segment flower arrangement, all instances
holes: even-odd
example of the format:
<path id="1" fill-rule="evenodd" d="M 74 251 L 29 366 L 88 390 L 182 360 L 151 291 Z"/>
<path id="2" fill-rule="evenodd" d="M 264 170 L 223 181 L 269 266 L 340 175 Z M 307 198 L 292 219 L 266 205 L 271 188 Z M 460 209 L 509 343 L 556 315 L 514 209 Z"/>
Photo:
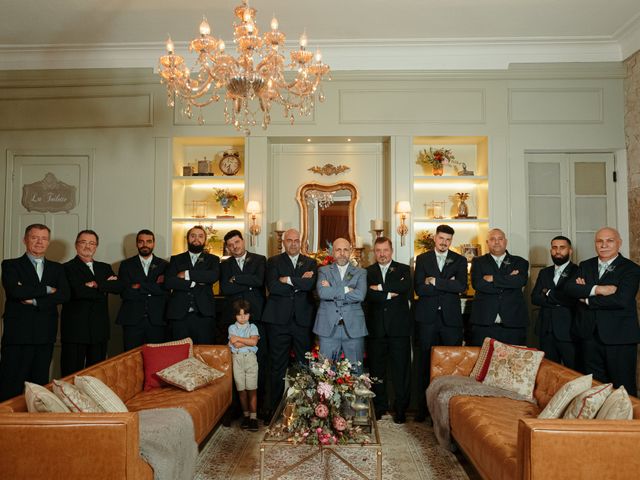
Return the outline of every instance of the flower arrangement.
<path id="1" fill-rule="evenodd" d="M 419 232 L 415 241 L 416 248 L 423 250 L 421 251 L 426 251 L 431 250 L 435 248 L 435 241 L 433 235 L 429 231 L 425 230 Z"/>
<path id="2" fill-rule="evenodd" d="M 205 246 L 207 253 L 214 253 L 216 245 L 221 239 L 217 236 L 218 230 L 213 227 L 213 225 L 203 226 L 206 233 L 206 244 Z"/>
<path id="3" fill-rule="evenodd" d="M 235 201 L 239 200 L 239 196 L 235 194 L 230 192 L 230 190 L 225 188 L 221 189 L 216 187 L 214 190 L 214 195 L 215 201 L 219 203 L 223 208 L 226 214 L 232 206 Z"/>
<path id="4" fill-rule="evenodd" d="M 445 165 L 450 163 L 453 164 L 458 164 L 453 153 L 450 149 L 439 148 L 434 150 L 431 146 L 428 153 L 426 148 L 419 152 L 418 159 L 416 163 L 425 165 L 429 165 L 436 168 L 441 168 Z"/>
<path id="5" fill-rule="evenodd" d="M 317 262 L 319 266 L 323 266 L 331 264 L 335 262 L 335 259 L 332 254 L 330 248 L 319 250 L 314 254 L 314 257 Z"/>
<path id="6" fill-rule="evenodd" d="M 268 434 L 275 437 L 285 437 L 290 443 L 297 444 L 326 445 L 352 443 L 367 443 L 371 440 L 361 427 L 353 425 L 353 419 L 356 393 L 369 392 L 373 381 L 367 374 L 356 375 L 352 365 L 347 358 L 333 361 L 324 357 L 315 350 L 305 354 L 308 364 L 301 364 L 291 369 L 287 375 L 287 380 L 290 386 L 287 392 L 286 406 L 283 419 L 268 430 Z"/>

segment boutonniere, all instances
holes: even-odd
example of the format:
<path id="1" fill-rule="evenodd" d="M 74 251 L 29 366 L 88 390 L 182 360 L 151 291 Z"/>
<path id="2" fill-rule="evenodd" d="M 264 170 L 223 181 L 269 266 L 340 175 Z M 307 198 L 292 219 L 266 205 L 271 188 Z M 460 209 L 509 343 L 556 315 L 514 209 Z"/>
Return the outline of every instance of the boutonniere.
<path id="1" fill-rule="evenodd" d="M 444 265 L 447 266 L 452 264 L 453 262 L 454 264 L 454 260 L 450 258 L 446 258 Z"/>
<path id="2" fill-rule="evenodd" d="M 152 263 L 151 263 L 149 267 L 149 270 L 152 271 L 157 268 L 157 265 Z"/>
<path id="3" fill-rule="evenodd" d="M 609 273 L 614 271 L 616 267 L 617 266 L 612 265 L 608 265 L 605 270 L 605 272 Z"/>
<path id="4" fill-rule="evenodd" d="M 390 272 L 390 273 L 395 271 L 395 267 L 391 266 L 391 268 L 390 266 L 388 272 Z"/>
<path id="5" fill-rule="evenodd" d="M 203 257 L 199 257 L 196 262 L 196 266 L 198 264 L 204 263 L 204 259 Z"/>
<path id="6" fill-rule="evenodd" d="M 506 265 L 507 266 L 511 265 L 511 261 L 507 258 L 506 258 L 502 261 L 502 265 Z"/>
<path id="7" fill-rule="evenodd" d="M 567 272 L 565 271 L 564 271 L 561 273 L 559 278 L 562 279 L 567 278 L 569 276 Z"/>
<path id="8" fill-rule="evenodd" d="M 352 272 L 347 272 L 345 275 L 345 279 L 348 281 L 350 281 L 353 277 L 353 276 Z"/>
<path id="9" fill-rule="evenodd" d="M 245 265 L 250 261 L 250 257 L 246 256 L 245 257 L 244 263 Z"/>

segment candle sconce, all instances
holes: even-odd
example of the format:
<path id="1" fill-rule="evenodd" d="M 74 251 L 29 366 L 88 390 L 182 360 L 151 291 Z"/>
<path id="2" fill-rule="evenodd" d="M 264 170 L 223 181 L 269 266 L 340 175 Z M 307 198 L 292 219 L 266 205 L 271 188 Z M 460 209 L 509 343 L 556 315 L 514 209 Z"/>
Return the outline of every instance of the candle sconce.
<path id="1" fill-rule="evenodd" d="M 397 230 L 398 235 L 400 235 L 401 239 L 401 246 L 405 246 L 405 238 L 409 230 L 406 224 L 406 220 L 408 216 L 411 212 L 411 206 L 409 201 L 398 201 L 396 205 L 396 211 L 400 216 L 400 225 L 398 225 Z"/>
<path id="2" fill-rule="evenodd" d="M 260 203 L 253 200 L 248 202 L 246 210 L 250 216 L 251 220 L 251 224 L 249 228 L 250 236 L 250 245 L 254 246 L 256 242 L 256 237 L 261 233 L 261 227 L 257 223 L 256 219 L 258 214 L 261 212 Z"/>

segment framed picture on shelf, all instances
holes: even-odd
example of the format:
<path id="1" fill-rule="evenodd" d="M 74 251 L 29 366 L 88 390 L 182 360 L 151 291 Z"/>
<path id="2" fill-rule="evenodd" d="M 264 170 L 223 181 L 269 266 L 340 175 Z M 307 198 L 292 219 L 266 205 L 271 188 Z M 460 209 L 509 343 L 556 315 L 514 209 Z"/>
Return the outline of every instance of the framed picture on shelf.
<path id="1" fill-rule="evenodd" d="M 468 262 L 472 261 L 474 257 L 481 255 L 481 246 L 478 244 L 462 244 L 460 247 L 461 254 L 466 258 Z"/>

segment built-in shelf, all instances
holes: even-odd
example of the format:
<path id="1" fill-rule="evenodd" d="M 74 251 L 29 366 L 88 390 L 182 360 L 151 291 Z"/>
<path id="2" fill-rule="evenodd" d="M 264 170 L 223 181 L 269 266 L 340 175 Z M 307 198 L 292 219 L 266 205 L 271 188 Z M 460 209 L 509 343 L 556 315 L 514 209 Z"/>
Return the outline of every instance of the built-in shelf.
<path id="1" fill-rule="evenodd" d="M 476 223 L 488 223 L 489 219 L 487 218 L 434 218 L 418 217 L 413 218 L 414 223 Z"/>
<path id="2" fill-rule="evenodd" d="M 470 176 L 445 175 L 441 176 L 425 175 L 414 175 L 414 182 L 417 183 L 432 182 L 436 183 L 447 182 L 457 183 L 462 182 L 483 182 L 488 180 L 488 176 L 480 176 L 476 175 Z"/>

